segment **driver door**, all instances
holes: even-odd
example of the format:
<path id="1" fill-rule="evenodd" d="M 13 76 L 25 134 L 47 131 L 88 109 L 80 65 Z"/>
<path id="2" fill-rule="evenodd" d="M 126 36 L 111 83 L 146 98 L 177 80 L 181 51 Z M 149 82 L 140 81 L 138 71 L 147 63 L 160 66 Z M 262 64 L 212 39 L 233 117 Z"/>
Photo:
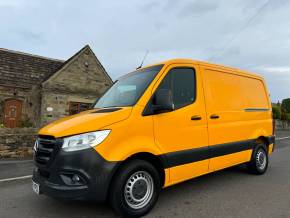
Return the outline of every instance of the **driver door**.
<path id="1" fill-rule="evenodd" d="M 164 74 L 161 83 L 156 85 L 158 89 L 171 89 L 174 107 L 173 111 L 153 115 L 155 142 L 163 152 L 167 165 L 166 167 L 170 169 L 170 184 L 176 183 L 204 174 L 208 172 L 209 160 L 208 136 L 206 115 L 201 76 L 199 70 L 198 65 L 185 64 L 179 65 L 170 65 Z"/>

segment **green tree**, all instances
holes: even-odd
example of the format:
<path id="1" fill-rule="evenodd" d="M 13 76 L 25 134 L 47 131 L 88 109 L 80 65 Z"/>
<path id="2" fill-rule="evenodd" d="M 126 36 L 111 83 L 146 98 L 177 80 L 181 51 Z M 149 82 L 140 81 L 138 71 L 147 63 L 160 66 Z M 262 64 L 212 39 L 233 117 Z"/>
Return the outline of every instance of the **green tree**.
<path id="1" fill-rule="evenodd" d="M 282 110 L 283 112 L 283 109 L 286 113 L 290 113 L 290 98 L 286 98 L 288 99 L 283 99 L 282 102 L 281 106 Z"/>
<path id="2" fill-rule="evenodd" d="M 281 108 L 277 106 L 273 106 L 272 109 L 273 115 L 273 119 L 279 119 L 280 121 L 281 117 Z"/>
<path id="3" fill-rule="evenodd" d="M 281 108 L 281 120 L 286 121 L 287 119 L 287 114 L 284 108 Z"/>
<path id="4" fill-rule="evenodd" d="M 290 113 L 288 113 L 287 116 L 287 121 L 289 121 L 290 123 Z"/>
<path id="5" fill-rule="evenodd" d="M 287 126 L 287 122 L 288 118 L 286 111 L 284 107 L 281 107 L 281 113 L 282 127 L 284 130 Z"/>

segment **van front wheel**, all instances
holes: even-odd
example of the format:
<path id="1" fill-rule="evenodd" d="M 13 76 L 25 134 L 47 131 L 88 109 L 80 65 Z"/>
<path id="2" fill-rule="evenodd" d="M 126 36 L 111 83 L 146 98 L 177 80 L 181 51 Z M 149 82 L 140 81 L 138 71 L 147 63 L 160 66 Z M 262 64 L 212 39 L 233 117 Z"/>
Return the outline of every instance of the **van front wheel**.
<path id="1" fill-rule="evenodd" d="M 123 217 L 138 217 L 143 216 L 149 212 L 153 208 L 158 198 L 159 192 L 161 188 L 160 179 L 159 175 L 156 169 L 149 163 L 145 161 L 141 160 L 131 160 L 123 166 L 121 168 L 114 177 L 111 188 L 109 198 L 111 205 L 115 211 Z"/>
<path id="2" fill-rule="evenodd" d="M 266 172 L 268 165 L 268 157 L 267 148 L 265 144 L 258 144 L 253 151 L 251 160 L 247 165 L 248 168 L 251 173 L 259 175 L 263 174 Z"/>

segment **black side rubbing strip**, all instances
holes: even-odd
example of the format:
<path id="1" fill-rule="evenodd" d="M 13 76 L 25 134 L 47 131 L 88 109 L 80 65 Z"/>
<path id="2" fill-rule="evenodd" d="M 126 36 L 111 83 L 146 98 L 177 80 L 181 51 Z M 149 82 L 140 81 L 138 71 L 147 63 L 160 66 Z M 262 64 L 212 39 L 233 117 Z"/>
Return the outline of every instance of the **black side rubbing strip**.
<path id="1" fill-rule="evenodd" d="M 264 111 L 268 111 L 271 109 L 265 108 L 245 108 L 244 111 L 247 112 L 259 112 Z"/>
<path id="2" fill-rule="evenodd" d="M 252 149 L 256 146 L 256 139 L 250 139 L 252 140 L 247 140 L 241 141 L 222 144 L 215 145 L 192 149 L 184 150 L 160 155 L 160 157 L 163 161 L 164 167 L 168 168 L 185 164 L 187 164 L 212 158 L 221 156 L 235 153 Z M 270 136 L 266 138 L 271 145 L 274 141 L 275 137 L 274 136 Z"/>
<path id="3" fill-rule="evenodd" d="M 167 159 L 165 168 L 168 168 L 176 166 L 185 164 L 199 161 L 207 159 L 211 158 L 210 157 L 209 147 L 207 146 L 208 147 L 204 147 L 193 149 L 180 151 L 167 153 L 168 154 L 161 155 L 163 159 Z"/>
<path id="4" fill-rule="evenodd" d="M 211 146 L 210 147 L 210 158 L 212 158 L 230 154 L 239 152 L 247 150 L 252 149 L 256 144 L 255 140 L 248 140 L 244 141 L 230 143 L 222 144 Z"/>

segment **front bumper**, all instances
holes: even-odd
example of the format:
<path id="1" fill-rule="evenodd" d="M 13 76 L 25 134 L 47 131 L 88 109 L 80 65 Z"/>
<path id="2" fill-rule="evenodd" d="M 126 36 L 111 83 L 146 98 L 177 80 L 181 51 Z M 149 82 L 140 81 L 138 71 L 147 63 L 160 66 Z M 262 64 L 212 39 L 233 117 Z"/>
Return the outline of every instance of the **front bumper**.
<path id="1" fill-rule="evenodd" d="M 43 165 L 35 162 L 36 167 L 35 167 L 32 180 L 40 185 L 40 193 L 56 198 L 71 199 L 84 199 L 101 201 L 105 201 L 106 199 L 110 183 L 113 175 L 119 164 L 119 162 L 111 162 L 107 161 L 92 148 L 78 151 L 66 152 L 60 150 L 49 164 Z M 80 179 L 77 181 L 72 180 L 73 176 L 76 176 Z"/>

